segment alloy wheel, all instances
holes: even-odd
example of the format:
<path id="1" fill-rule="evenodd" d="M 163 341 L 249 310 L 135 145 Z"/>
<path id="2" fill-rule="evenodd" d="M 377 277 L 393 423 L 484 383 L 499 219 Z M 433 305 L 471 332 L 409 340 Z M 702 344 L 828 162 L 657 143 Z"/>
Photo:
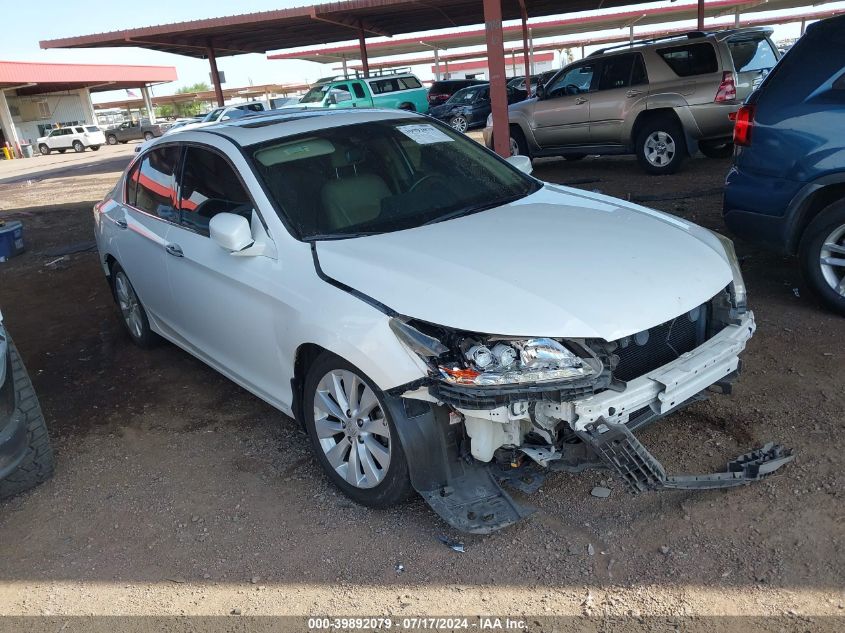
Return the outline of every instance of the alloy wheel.
<path id="1" fill-rule="evenodd" d="M 845 224 L 833 230 L 825 239 L 820 251 L 819 262 L 823 278 L 839 295 L 845 297 Z"/>
<path id="2" fill-rule="evenodd" d="M 359 376 L 350 370 L 337 369 L 325 374 L 317 385 L 314 401 L 314 421 L 317 438 L 327 460 L 336 473 L 352 486 L 365 489 L 375 487 L 385 478 L 390 464 L 392 440 L 388 421 L 375 393 Z"/>
<path id="3" fill-rule="evenodd" d="M 115 292 L 122 315 L 127 326 L 131 334 L 136 338 L 140 339 L 143 334 L 143 321 L 141 311 L 140 303 L 128 279 L 122 271 L 116 274 L 115 279 Z"/>
<path id="4" fill-rule="evenodd" d="M 676 154 L 676 144 L 673 138 L 668 133 L 661 131 L 655 131 L 648 136 L 645 142 L 644 154 L 647 161 L 652 165 L 656 167 L 664 167 L 670 163 Z"/>
<path id="5" fill-rule="evenodd" d="M 468 123 L 465 117 L 459 115 L 452 118 L 450 122 L 451 127 L 457 131 L 463 133 L 467 131 L 468 127 Z"/>

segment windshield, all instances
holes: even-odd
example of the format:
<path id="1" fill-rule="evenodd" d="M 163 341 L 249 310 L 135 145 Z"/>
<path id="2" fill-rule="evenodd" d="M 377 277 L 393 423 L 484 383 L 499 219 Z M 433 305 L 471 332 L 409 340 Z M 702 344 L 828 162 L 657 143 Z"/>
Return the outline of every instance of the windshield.
<path id="1" fill-rule="evenodd" d="M 322 102 L 331 84 L 325 84 L 323 85 L 319 85 L 312 88 L 300 99 L 300 103 L 317 103 Z"/>
<path id="2" fill-rule="evenodd" d="M 455 93 L 448 101 L 449 104 L 470 103 L 474 102 L 479 94 L 486 89 L 483 85 L 478 87 L 466 88 Z"/>
<path id="3" fill-rule="evenodd" d="M 539 189 L 541 184 L 500 160 L 474 141 L 433 120 L 409 119 L 371 122 L 319 130 L 303 135 L 269 141 L 249 148 L 249 154 L 266 190 L 297 235 L 303 239 L 334 239 L 402 230 L 485 210 L 522 198 Z"/>

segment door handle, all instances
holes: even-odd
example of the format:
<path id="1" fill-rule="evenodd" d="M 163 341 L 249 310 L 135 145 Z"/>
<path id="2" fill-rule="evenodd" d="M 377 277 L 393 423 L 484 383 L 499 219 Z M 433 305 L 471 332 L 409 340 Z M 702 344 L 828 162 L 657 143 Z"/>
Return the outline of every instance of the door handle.
<path id="1" fill-rule="evenodd" d="M 633 97 L 638 96 L 642 94 L 642 90 L 631 89 L 633 90 L 629 90 L 626 94 L 626 97 L 630 98 Z"/>
<path id="2" fill-rule="evenodd" d="M 178 244 L 169 243 L 165 247 L 166 252 L 170 255 L 177 257 L 182 257 L 184 256 L 183 252 L 181 248 Z"/>
<path id="3" fill-rule="evenodd" d="M 587 98 L 579 97 L 575 100 L 574 104 L 580 105 L 588 102 L 589 101 Z"/>
<path id="4" fill-rule="evenodd" d="M 126 229 L 128 228 L 128 224 L 126 220 L 124 219 L 120 219 L 120 218 L 114 220 L 115 224 L 121 229 Z"/>

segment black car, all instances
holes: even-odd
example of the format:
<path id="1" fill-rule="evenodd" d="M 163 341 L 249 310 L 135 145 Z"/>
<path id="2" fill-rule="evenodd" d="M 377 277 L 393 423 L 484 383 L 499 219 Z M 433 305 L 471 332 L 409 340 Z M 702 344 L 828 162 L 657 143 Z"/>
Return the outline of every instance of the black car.
<path id="1" fill-rule="evenodd" d="M 454 129 L 462 133 L 473 127 L 483 126 L 488 116 L 491 112 L 490 92 L 489 84 L 486 83 L 465 88 L 457 92 L 443 104 L 430 108 L 428 115 L 448 123 Z"/>
<path id="2" fill-rule="evenodd" d="M 17 350 L 5 329 L 0 314 L 0 500 L 13 496 L 48 479 L 53 473 L 53 456 L 45 421 L 35 393 Z"/>
<path id="3" fill-rule="evenodd" d="M 428 95 L 428 102 L 430 107 L 432 107 L 443 104 L 458 91 L 470 86 L 486 84 L 486 81 L 473 79 L 457 79 L 453 80 L 447 80 L 435 81 L 430 88 Z"/>

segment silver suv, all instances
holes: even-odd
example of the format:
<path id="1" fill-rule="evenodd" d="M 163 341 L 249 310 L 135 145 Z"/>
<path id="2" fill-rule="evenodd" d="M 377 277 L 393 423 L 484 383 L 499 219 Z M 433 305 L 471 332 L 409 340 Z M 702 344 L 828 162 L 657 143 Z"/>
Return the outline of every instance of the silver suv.
<path id="1" fill-rule="evenodd" d="M 709 157 L 729 157 L 732 153 L 733 114 L 781 57 L 770 39 L 770 28 L 746 28 L 711 33 L 697 32 L 603 49 L 563 68 L 544 85 L 539 87 L 537 97 L 509 106 L 512 153 L 533 157 L 562 156 L 568 160 L 578 160 L 589 154 L 616 154 L 635 153 L 646 171 L 655 174 L 675 173 L 686 157 L 699 149 Z M 485 144 L 492 148 L 492 115 L 484 132 Z"/>

